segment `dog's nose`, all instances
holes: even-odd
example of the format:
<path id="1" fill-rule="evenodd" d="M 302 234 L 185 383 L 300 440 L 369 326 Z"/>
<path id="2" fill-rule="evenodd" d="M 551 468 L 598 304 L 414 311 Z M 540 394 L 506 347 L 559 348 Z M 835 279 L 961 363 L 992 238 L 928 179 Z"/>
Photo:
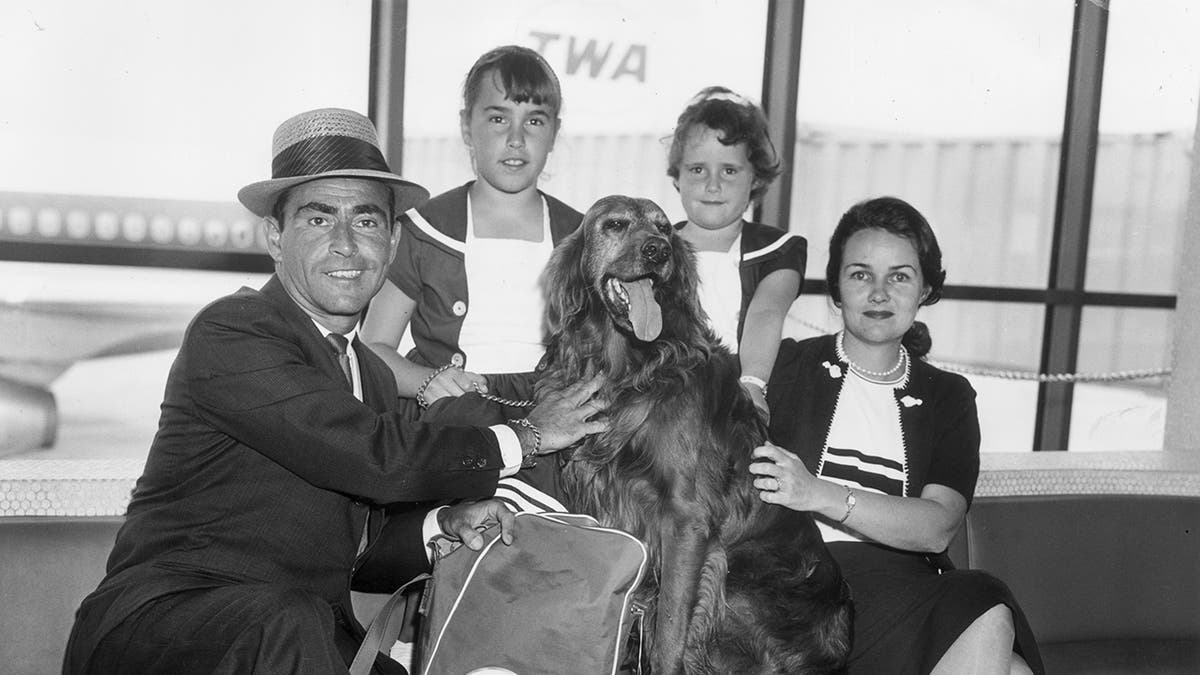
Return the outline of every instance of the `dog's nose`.
<path id="1" fill-rule="evenodd" d="M 671 251 L 670 243 L 664 239 L 660 238 L 650 238 L 642 245 L 641 252 L 643 259 L 652 264 L 657 265 L 661 264 L 665 262 Z"/>

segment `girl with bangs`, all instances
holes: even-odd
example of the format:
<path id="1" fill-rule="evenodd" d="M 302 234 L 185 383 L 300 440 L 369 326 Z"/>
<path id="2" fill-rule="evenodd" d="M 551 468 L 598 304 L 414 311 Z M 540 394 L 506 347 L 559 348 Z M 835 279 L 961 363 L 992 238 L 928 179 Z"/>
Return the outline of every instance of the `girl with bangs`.
<path id="1" fill-rule="evenodd" d="M 477 179 L 440 195 L 401 216 L 402 242 L 385 284 L 371 304 L 362 329 L 363 337 L 392 368 L 401 395 L 414 397 L 423 409 L 440 399 L 489 388 L 486 374 L 532 372 L 544 352 L 542 325 L 544 302 L 537 282 L 555 244 L 579 226 L 583 215 L 536 187 L 560 128 L 561 88 L 554 71 L 536 51 L 511 44 L 491 50 L 475 61 L 464 83 L 460 127 Z M 405 357 L 396 351 L 404 332 L 410 325 L 415 346 Z"/>

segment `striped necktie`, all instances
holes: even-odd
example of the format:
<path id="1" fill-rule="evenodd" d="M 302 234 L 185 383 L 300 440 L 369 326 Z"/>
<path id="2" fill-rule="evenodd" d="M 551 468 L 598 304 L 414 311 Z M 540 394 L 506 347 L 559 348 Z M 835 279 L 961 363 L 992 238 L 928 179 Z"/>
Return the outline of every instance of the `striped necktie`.
<path id="1" fill-rule="evenodd" d="M 350 362 L 350 358 L 347 352 L 348 342 L 343 335 L 335 333 L 330 333 L 325 337 L 335 350 L 338 363 L 348 383 L 353 389 L 353 377 Z"/>
<path id="2" fill-rule="evenodd" d="M 330 333 L 325 337 L 335 350 L 338 362 L 348 383 L 353 391 L 353 379 L 349 356 L 347 352 L 348 341 L 342 334 Z M 372 511 L 368 505 L 368 512 L 361 535 L 357 551 L 360 556 L 368 544 L 371 524 Z M 356 500 L 356 504 L 364 505 Z"/>

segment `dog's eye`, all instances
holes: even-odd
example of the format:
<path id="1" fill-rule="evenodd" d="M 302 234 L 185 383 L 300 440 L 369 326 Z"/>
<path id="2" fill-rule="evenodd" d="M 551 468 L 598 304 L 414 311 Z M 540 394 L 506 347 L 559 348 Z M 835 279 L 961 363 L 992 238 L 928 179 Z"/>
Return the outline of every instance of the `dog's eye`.
<path id="1" fill-rule="evenodd" d="M 604 229 L 619 232 L 624 231 L 629 227 L 630 221 L 623 219 L 617 219 L 609 219 L 604 222 Z"/>
<path id="2" fill-rule="evenodd" d="M 673 226 L 668 222 L 665 221 L 658 223 L 657 228 L 662 235 L 666 236 L 670 236 L 674 230 Z"/>

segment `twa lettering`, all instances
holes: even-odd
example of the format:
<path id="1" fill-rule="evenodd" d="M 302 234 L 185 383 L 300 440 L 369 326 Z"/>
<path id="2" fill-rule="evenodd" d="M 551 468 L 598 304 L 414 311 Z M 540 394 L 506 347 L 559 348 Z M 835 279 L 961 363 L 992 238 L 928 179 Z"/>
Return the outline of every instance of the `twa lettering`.
<path id="1" fill-rule="evenodd" d="M 567 36 L 557 33 L 531 31 L 529 35 L 538 41 L 536 50 L 559 70 L 560 66 L 553 63 L 555 55 L 548 53 L 548 49 L 558 46 L 565 36 L 566 40 L 562 72 L 570 76 L 582 71 L 589 77 L 595 79 L 606 78 L 612 80 L 627 76 L 635 78 L 639 83 L 644 83 L 646 78 L 647 48 L 642 44 L 631 44 L 624 48 L 623 55 L 618 59 L 616 55 L 622 53 L 622 47 L 610 42 L 599 42 L 595 39 L 586 39 L 571 35 Z"/>

